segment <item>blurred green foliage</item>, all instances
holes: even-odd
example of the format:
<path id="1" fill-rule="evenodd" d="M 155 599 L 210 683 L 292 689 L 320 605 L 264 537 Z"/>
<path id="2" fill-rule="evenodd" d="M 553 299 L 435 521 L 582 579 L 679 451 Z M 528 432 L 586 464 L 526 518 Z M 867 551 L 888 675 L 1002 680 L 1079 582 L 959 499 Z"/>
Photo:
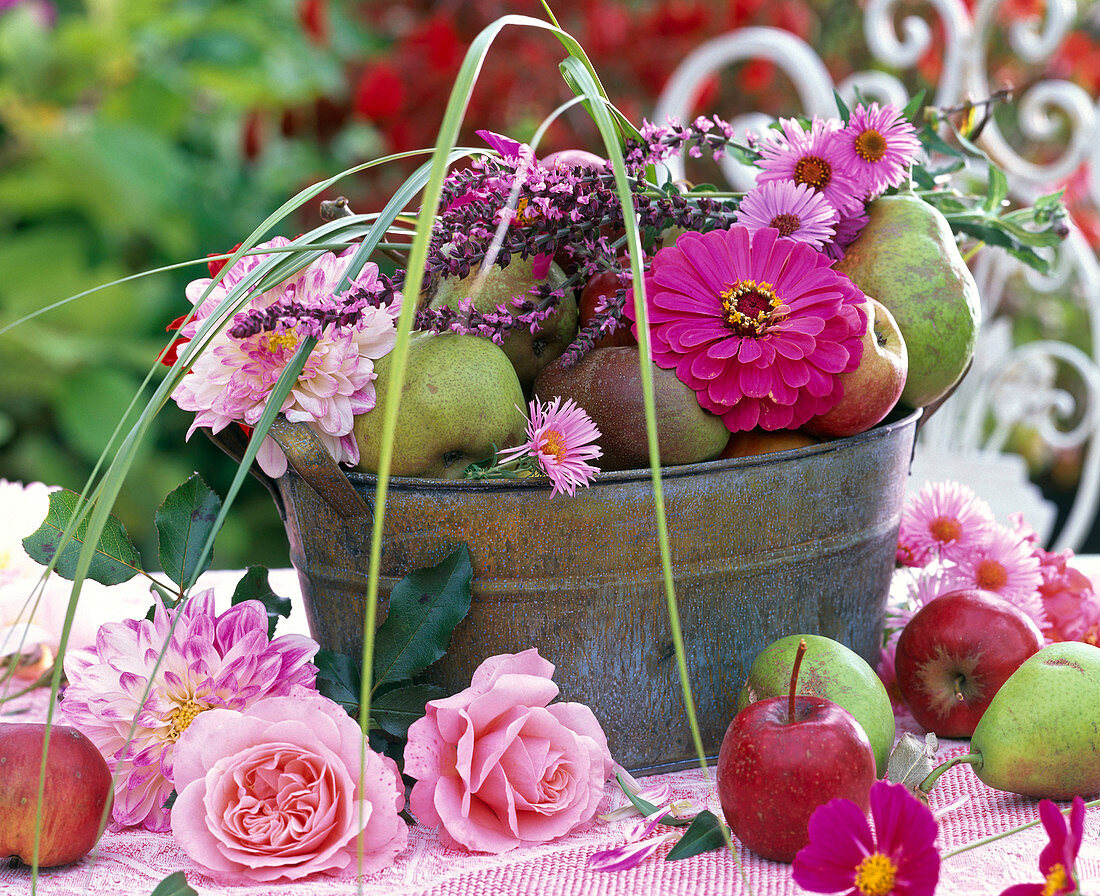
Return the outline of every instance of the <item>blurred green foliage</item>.
<path id="1" fill-rule="evenodd" d="M 53 6 L 28 0 L 0 10 L 0 365 L 0 477 L 81 488 L 168 337 L 164 326 L 189 308 L 182 289 L 189 280 L 208 275 L 204 263 L 119 284 L 4 328 L 67 297 L 129 275 L 229 249 L 297 189 L 379 152 L 374 131 L 366 126 L 344 126 L 339 140 L 323 141 L 271 127 L 258 134 L 256 122 L 312 113 L 317 99 L 347 91 L 345 63 L 370 49 L 367 36 L 333 10 L 329 39 L 320 43 L 302 27 L 294 0 L 97 0 Z M 156 556 L 152 520 L 158 501 L 196 469 L 223 495 L 234 466 L 203 436 L 183 444 L 190 417 L 169 403 L 115 510 L 147 556 Z M 217 544 L 216 566 L 288 565 L 286 539 L 272 500 L 257 483 L 249 483 Z M 318 223 L 315 216 L 282 228 L 287 237 Z"/>

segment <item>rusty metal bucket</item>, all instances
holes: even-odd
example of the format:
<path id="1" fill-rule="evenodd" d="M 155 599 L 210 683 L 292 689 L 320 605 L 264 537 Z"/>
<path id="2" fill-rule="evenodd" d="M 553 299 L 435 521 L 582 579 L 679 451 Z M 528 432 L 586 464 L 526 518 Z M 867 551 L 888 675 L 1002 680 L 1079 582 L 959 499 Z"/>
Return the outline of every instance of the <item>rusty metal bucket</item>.
<path id="1" fill-rule="evenodd" d="M 666 768 L 694 761 L 665 603 L 648 470 L 601 474 L 590 488 L 550 500 L 546 481 L 451 481 L 391 478 L 385 514 L 380 593 L 385 596 L 408 571 L 437 563 L 464 541 L 469 547 L 474 573 L 472 608 L 443 659 L 429 670 L 431 679 L 453 692 L 465 687 L 483 658 L 533 647 L 555 664 L 561 698 L 589 704 L 606 731 L 614 758 L 631 770 Z M 774 639 L 796 632 L 819 633 L 842 641 L 872 663 L 877 659 L 918 412 L 854 437 L 781 453 L 665 468 L 663 480 L 675 583 L 690 675 L 705 747 L 716 755 L 753 656 Z M 375 477 L 341 472 L 309 431 L 279 421 L 277 434 L 292 467 L 276 484 L 311 630 L 323 647 L 356 655 L 360 654 Z"/>

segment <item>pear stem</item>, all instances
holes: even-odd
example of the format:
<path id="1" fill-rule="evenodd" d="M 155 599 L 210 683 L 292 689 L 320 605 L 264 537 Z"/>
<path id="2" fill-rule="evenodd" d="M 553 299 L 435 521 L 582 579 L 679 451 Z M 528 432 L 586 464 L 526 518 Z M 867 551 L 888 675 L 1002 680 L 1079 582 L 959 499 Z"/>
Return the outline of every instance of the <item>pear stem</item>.
<path id="1" fill-rule="evenodd" d="M 799 643 L 794 660 L 789 688 L 788 711 L 788 723 L 793 723 L 795 719 L 795 701 L 798 678 L 803 657 L 807 650 L 807 645 L 805 639 L 801 638 Z"/>
<path id="2" fill-rule="evenodd" d="M 941 775 L 955 766 L 962 763 L 968 763 L 980 767 L 983 763 L 981 752 L 963 754 L 948 760 L 936 767 L 919 785 L 919 790 L 927 794 L 938 780 Z"/>
<path id="3" fill-rule="evenodd" d="M 993 835 L 975 841 L 956 848 L 942 854 L 942 859 L 948 859 L 967 851 L 991 843 L 1008 836 L 1036 826 L 1041 823 L 1041 818 L 1032 821 Z M 1100 806 L 1100 798 L 1084 803 L 1086 809 Z M 1072 807 L 1058 810 L 1064 815 L 1071 811 Z"/>

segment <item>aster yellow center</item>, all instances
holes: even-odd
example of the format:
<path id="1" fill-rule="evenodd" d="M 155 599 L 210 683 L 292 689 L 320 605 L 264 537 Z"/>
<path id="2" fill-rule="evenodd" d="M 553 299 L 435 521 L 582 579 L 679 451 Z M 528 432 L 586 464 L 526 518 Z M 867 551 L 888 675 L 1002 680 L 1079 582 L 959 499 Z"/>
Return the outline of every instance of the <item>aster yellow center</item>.
<path id="1" fill-rule="evenodd" d="M 855 151 L 865 162 L 878 162 L 885 156 L 887 149 L 887 142 L 883 135 L 875 129 L 867 129 L 860 133 L 855 140 L 854 147 Z"/>
<path id="2" fill-rule="evenodd" d="M 797 184 L 807 184 L 816 190 L 823 190 L 831 181 L 832 171 L 830 163 L 825 159 L 818 156 L 804 156 L 796 162 L 794 172 L 794 179 Z"/>
<path id="3" fill-rule="evenodd" d="M 1068 878 L 1064 866 L 1060 863 L 1056 863 L 1046 875 L 1044 886 L 1042 892 L 1042 896 L 1056 896 L 1061 893 L 1067 888 L 1068 882 Z"/>
<path id="4" fill-rule="evenodd" d="M 566 453 L 566 445 L 562 434 L 555 430 L 552 430 L 544 434 L 541 444 L 541 450 L 543 453 L 553 455 L 555 461 L 559 463 L 562 461 Z"/>
<path id="5" fill-rule="evenodd" d="M 188 698 L 186 703 L 179 705 L 169 713 L 167 719 L 170 723 L 170 729 L 167 735 L 168 739 L 174 741 L 186 730 L 198 715 L 209 707 Z"/>
<path id="6" fill-rule="evenodd" d="M 274 333 L 266 334 L 263 341 L 263 346 L 269 353 L 274 354 L 285 348 L 292 350 L 296 348 L 299 341 L 299 337 L 295 330 L 292 328 L 280 334 Z"/>
<path id="7" fill-rule="evenodd" d="M 936 540 L 942 543 L 946 543 L 958 539 L 962 532 L 961 524 L 956 519 L 950 518 L 940 517 L 933 520 L 929 525 L 929 532 Z"/>
<path id="8" fill-rule="evenodd" d="M 873 853 L 862 860 L 856 868 L 854 886 L 862 896 L 887 896 L 892 892 L 896 882 L 897 866 L 890 858 L 880 853 Z"/>
<path id="9" fill-rule="evenodd" d="M 719 294 L 725 314 L 727 325 L 739 335 L 746 336 L 755 336 L 763 334 L 771 323 L 783 318 L 786 308 L 770 283 L 746 279 L 737 282 Z"/>
<path id="10" fill-rule="evenodd" d="M 1002 563 L 987 558 L 978 563 L 975 573 L 975 579 L 978 587 L 986 590 L 997 591 L 1004 587 L 1007 582 L 1007 571 Z"/>
<path id="11" fill-rule="evenodd" d="M 769 223 L 769 226 L 776 228 L 779 232 L 781 236 L 787 237 L 799 230 L 801 226 L 801 219 L 796 215 L 788 213 L 776 215 Z"/>

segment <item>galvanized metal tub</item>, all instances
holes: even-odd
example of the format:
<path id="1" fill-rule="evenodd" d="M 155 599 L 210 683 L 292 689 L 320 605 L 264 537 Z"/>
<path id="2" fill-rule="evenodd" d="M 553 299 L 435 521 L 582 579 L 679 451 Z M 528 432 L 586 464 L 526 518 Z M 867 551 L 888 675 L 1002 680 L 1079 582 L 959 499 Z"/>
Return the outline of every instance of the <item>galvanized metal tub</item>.
<path id="1" fill-rule="evenodd" d="M 584 701 L 603 724 L 615 760 L 636 771 L 695 761 L 668 621 L 648 470 L 604 474 L 574 497 L 550 497 L 545 480 L 466 482 L 391 478 L 385 514 L 380 592 L 384 597 L 408 571 L 437 563 L 463 542 L 469 546 L 475 576 L 469 617 L 456 629 L 448 655 L 429 670 L 431 680 L 454 692 L 467 686 L 475 667 L 488 656 L 534 647 L 555 665 L 562 700 Z M 752 659 L 767 643 L 787 634 L 810 631 L 840 640 L 872 663 L 877 660 L 918 413 L 853 437 L 780 453 L 666 468 L 662 473 L 676 593 L 698 716 L 707 753 L 716 755 Z M 284 425 L 278 434 L 292 465 L 277 487 L 311 630 L 323 647 L 356 655 L 361 651 L 375 476 L 342 473 L 306 433 Z"/>

